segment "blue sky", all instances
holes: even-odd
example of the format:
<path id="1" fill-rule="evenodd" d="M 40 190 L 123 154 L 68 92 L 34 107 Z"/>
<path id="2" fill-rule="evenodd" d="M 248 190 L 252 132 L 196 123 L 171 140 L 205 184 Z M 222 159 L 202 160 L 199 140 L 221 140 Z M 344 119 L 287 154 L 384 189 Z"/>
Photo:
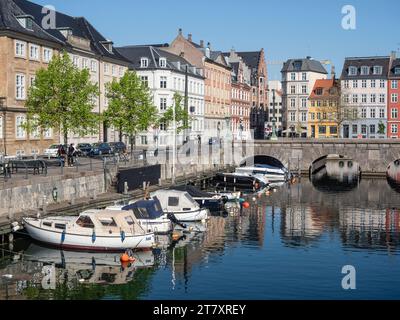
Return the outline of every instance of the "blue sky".
<path id="1" fill-rule="evenodd" d="M 328 1 L 318 0 L 282 0 L 278 1 L 256 0 L 239 1 L 235 0 L 194 1 L 190 0 L 144 0 L 33 0 L 37 3 L 54 5 L 57 10 L 75 16 L 84 16 L 105 36 L 113 40 L 116 45 L 164 43 L 169 42 L 176 36 L 178 28 L 182 28 L 185 35 L 192 32 L 194 41 L 198 42 L 202 39 L 212 44 L 213 49 L 227 51 L 233 47 L 239 51 L 250 51 L 264 48 L 266 52 L 266 60 L 274 63 L 291 58 L 311 56 L 317 59 L 331 59 L 340 75 L 344 57 L 352 56 L 389 55 L 391 51 L 400 51 L 400 20 L 398 16 L 400 5 L 399 0 L 334 0 Z M 356 30 L 344 30 L 341 26 L 342 17 L 341 8 L 348 3 L 356 8 Z M 269 65 L 270 79 L 280 79 L 280 65 Z"/>

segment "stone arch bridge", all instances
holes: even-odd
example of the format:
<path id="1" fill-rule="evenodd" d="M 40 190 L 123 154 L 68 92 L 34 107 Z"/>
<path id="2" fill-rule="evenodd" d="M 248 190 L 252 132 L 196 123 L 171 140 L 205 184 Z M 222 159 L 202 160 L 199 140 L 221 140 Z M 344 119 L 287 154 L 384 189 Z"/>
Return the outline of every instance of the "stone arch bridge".
<path id="1" fill-rule="evenodd" d="M 243 163 L 247 160 L 251 161 L 251 155 L 258 156 L 267 156 L 272 157 L 278 160 L 284 165 L 292 170 L 308 171 L 312 163 L 316 160 L 329 154 L 337 154 L 348 157 L 359 163 L 363 173 L 378 173 L 385 174 L 390 163 L 400 158 L 400 141 L 387 139 L 323 139 L 281 139 L 277 141 L 247 141 L 242 144 Z"/>

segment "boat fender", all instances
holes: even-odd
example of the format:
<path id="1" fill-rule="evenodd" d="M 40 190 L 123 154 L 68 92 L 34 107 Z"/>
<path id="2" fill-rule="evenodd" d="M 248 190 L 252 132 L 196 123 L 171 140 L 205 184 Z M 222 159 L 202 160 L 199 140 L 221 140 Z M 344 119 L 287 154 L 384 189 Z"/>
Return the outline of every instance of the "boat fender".
<path id="1" fill-rule="evenodd" d="M 243 208 L 248 209 L 250 206 L 249 202 L 246 201 L 242 203 Z"/>
<path id="2" fill-rule="evenodd" d="M 61 243 L 64 243 L 65 239 L 66 233 L 65 229 L 64 229 L 61 235 Z"/>
<path id="3" fill-rule="evenodd" d="M 92 242 L 93 244 L 96 240 L 96 234 L 94 230 L 93 229 L 92 238 Z"/>
<path id="4" fill-rule="evenodd" d="M 123 243 L 126 237 L 125 232 L 123 231 L 121 231 L 121 240 Z"/>

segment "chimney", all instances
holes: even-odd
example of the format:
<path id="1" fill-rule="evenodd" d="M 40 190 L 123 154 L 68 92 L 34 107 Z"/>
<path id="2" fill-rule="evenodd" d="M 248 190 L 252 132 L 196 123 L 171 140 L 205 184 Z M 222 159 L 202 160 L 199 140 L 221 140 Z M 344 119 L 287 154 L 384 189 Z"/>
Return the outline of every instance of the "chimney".
<path id="1" fill-rule="evenodd" d="M 334 65 L 331 65 L 331 79 L 335 80 L 336 76 L 335 67 Z"/>
<path id="2" fill-rule="evenodd" d="M 188 34 L 188 41 L 192 42 L 192 34 Z"/>
<path id="3" fill-rule="evenodd" d="M 182 28 L 179 28 L 178 33 L 181 37 L 182 35 Z"/>
<path id="4" fill-rule="evenodd" d="M 200 47 L 203 48 L 204 48 L 204 40 L 200 40 Z"/>
<path id="5" fill-rule="evenodd" d="M 235 52 L 235 47 L 234 49 L 233 45 L 230 51 L 230 55 L 232 56 Z"/>
<path id="6" fill-rule="evenodd" d="M 212 43 L 208 42 L 207 46 L 211 52 L 211 44 Z"/>

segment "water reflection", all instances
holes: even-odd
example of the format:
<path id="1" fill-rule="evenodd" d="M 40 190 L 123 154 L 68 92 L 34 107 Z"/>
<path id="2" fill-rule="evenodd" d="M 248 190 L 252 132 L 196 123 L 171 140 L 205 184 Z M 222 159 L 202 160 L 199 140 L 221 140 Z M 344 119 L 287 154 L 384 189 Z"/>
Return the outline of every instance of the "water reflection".
<path id="1" fill-rule="evenodd" d="M 313 182 L 303 179 L 299 184 L 282 186 L 274 193 L 248 197 L 250 208 L 242 210 L 231 210 L 228 216 L 214 216 L 205 223 L 190 224 L 188 233 L 182 230 L 181 237 L 173 239 L 169 236 L 158 236 L 159 248 L 153 251 L 137 252 L 134 263 L 121 266 L 118 254 L 70 252 L 47 248 L 29 242 L 26 246 L 16 245 L 13 253 L 3 250 L 0 262 L 0 299 L 125 299 L 162 298 L 171 299 L 221 298 L 221 292 L 235 292 L 238 299 L 266 297 L 264 288 L 268 286 L 277 297 L 284 298 L 287 291 L 283 291 L 281 284 L 296 276 L 288 271 L 294 263 L 299 270 L 337 263 L 337 256 L 341 252 L 351 253 L 352 258 L 359 251 L 372 262 L 364 267 L 368 270 L 375 263 L 384 263 L 384 256 L 399 256 L 400 234 L 400 198 L 397 192 L 390 188 L 384 180 L 363 180 L 345 192 L 334 192 L 336 186 L 323 185 L 323 189 L 315 187 Z M 310 286 L 316 297 L 329 291 L 326 286 L 321 293 L 319 287 L 326 280 L 326 274 L 316 275 Z M 394 282 L 385 278 L 380 280 L 384 288 L 392 288 Z M 287 282 L 286 286 L 302 287 L 300 283 Z M 210 291 L 207 281 L 221 290 Z M 274 278 L 264 277 L 265 273 L 274 273 Z M 280 284 L 271 283 L 275 278 L 279 278 Z M 260 285 L 247 286 L 253 280 Z M 373 260 L 377 253 L 381 255 L 378 260 Z M 4 275 L 13 275 L 10 280 Z M 321 262 L 321 251 L 325 255 Z"/>

